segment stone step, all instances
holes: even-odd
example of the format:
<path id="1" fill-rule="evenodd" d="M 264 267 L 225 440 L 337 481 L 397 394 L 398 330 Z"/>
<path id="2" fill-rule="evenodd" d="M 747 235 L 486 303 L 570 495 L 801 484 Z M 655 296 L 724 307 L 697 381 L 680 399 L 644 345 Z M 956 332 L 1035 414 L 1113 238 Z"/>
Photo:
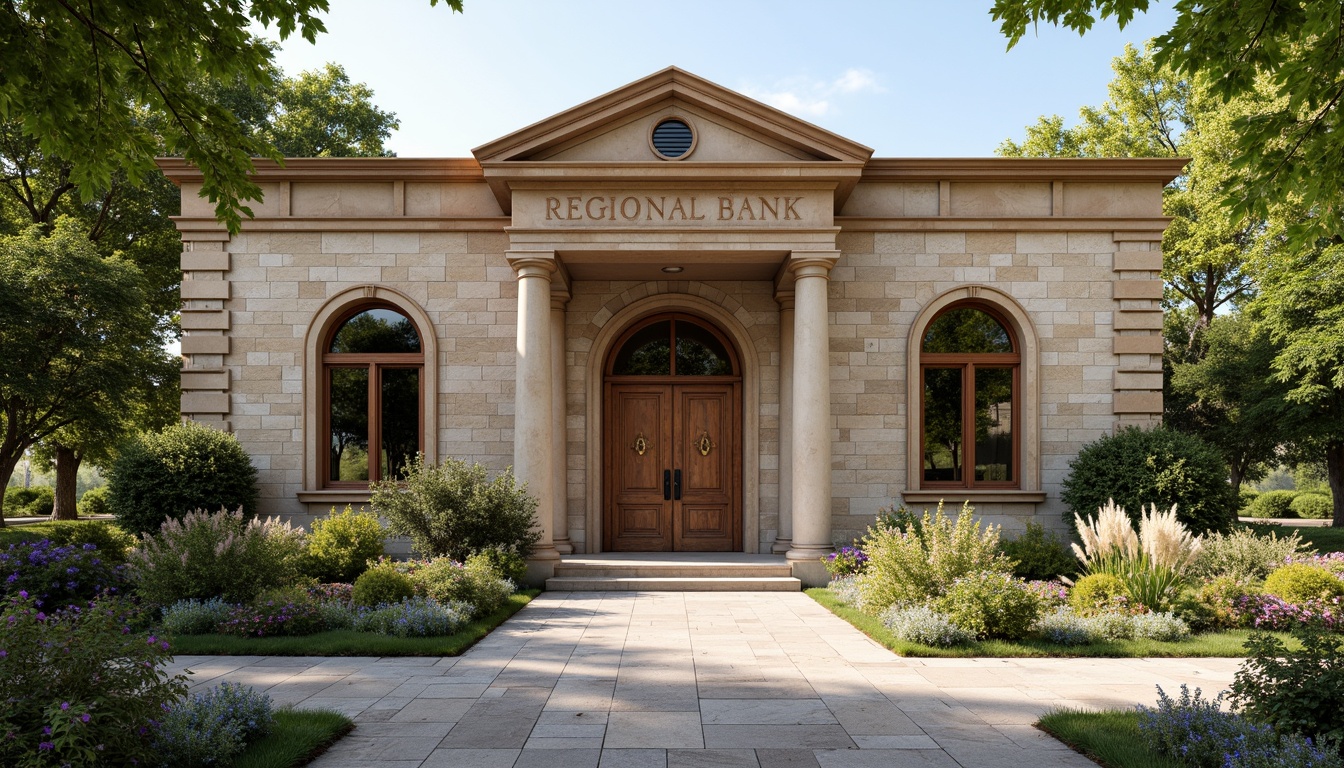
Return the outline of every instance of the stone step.
<path id="1" fill-rule="evenodd" d="M 795 578 L 783 576 L 751 576 L 745 577 L 723 576 L 704 576 L 686 577 L 664 576 L 641 577 L 633 576 L 557 576 L 546 580 L 547 591 L 801 591 L 801 582 Z"/>
<path id="2" fill-rule="evenodd" d="M 683 577 L 791 577 L 791 568 L 788 564 L 678 563 L 590 563 L 563 563 L 556 565 L 554 575 L 558 577 L 637 577 L 654 578 Z"/>

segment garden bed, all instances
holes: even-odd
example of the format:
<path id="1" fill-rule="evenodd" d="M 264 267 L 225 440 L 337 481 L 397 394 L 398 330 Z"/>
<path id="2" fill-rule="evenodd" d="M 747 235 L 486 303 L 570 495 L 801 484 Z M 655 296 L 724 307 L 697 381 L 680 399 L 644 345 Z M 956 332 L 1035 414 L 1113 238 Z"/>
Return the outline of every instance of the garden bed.
<path id="1" fill-rule="evenodd" d="M 948 647 L 932 646 L 900 640 L 877 618 L 847 604 L 827 588 L 814 588 L 805 591 L 811 598 L 877 642 L 900 656 L 956 658 L 989 657 L 1013 658 L 1020 657 L 1179 658 L 1213 657 L 1232 658 L 1245 656 L 1244 645 L 1252 630 L 1234 630 L 1196 634 L 1184 640 L 1172 642 L 1149 640 L 1112 640 L 1079 645 L 1061 645 L 1038 639 L 972 641 L 965 644 Z M 1301 646 L 1284 633 L 1273 633 L 1293 649 Z"/>
<path id="2" fill-rule="evenodd" d="M 286 656 L 455 656 L 461 654 L 533 599 L 541 591 L 533 589 L 512 594 L 501 609 L 469 623 L 462 631 L 446 636 L 401 638 L 396 636 L 346 630 L 331 630 L 303 636 L 244 637 L 215 634 L 181 635 L 172 638 L 172 649 L 176 655 L 263 655 Z"/>

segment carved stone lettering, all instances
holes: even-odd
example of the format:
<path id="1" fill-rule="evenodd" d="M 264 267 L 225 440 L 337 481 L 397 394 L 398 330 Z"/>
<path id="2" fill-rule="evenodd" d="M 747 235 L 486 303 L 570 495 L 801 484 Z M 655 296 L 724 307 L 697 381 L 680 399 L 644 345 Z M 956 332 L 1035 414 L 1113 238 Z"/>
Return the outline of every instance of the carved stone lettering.
<path id="1" fill-rule="evenodd" d="M 691 194 L 678 195 L 606 196 L 599 195 L 555 196 L 545 197 L 545 221 L 600 222 L 656 222 L 673 223 L 703 221 L 730 222 L 783 222 L 804 220 L 797 207 L 805 198 L 801 196 L 726 195 L 710 197 Z M 706 211 L 717 211 L 712 218 Z"/>

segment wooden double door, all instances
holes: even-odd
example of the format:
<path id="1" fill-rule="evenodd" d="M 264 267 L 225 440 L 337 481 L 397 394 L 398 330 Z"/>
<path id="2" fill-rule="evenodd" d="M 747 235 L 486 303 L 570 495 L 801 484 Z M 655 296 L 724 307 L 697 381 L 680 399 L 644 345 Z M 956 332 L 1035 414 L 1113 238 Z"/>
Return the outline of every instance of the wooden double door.
<path id="1" fill-rule="evenodd" d="M 611 383 L 607 385 L 604 437 L 604 549 L 611 551 L 742 551 L 740 383 L 649 383 Z"/>

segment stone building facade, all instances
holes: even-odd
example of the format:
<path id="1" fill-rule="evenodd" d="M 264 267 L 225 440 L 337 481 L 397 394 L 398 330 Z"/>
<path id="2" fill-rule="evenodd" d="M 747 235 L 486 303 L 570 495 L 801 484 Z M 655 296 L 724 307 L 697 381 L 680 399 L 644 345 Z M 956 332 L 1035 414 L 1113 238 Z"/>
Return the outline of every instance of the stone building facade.
<path id="1" fill-rule="evenodd" d="M 263 511 L 305 522 L 337 505 L 367 501 L 367 478 L 395 473 L 408 452 L 509 467 L 537 497 L 544 540 L 533 566 L 543 575 L 559 552 L 700 549 L 785 553 L 800 566 L 861 532 L 884 506 L 971 502 L 978 513 L 1015 531 L 1031 520 L 1058 526 L 1060 484 L 1079 448 L 1125 424 L 1153 424 L 1161 417 L 1161 191 L 1181 170 L 1180 160 L 873 159 L 870 149 L 672 67 L 481 147 L 468 159 L 293 159 L 255 172 L 266 197 L 238 235 L 229 237 L 199 194 L 200 172 L 177 160 L 160 166 L 182 189 L 182 416 L 236 433 L 261 473 Z"/>

